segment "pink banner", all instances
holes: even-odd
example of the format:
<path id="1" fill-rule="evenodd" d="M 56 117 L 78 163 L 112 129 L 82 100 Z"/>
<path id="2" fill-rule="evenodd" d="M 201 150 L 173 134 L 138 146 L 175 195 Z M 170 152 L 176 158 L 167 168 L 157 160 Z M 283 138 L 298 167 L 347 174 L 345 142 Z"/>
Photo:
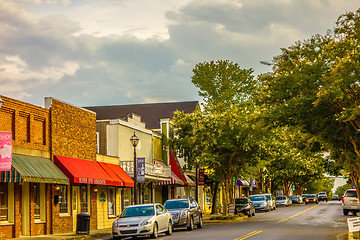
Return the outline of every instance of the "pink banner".
<path id="1" fill-rule="evenodd" d="M 12 152 L 12 132 L 0 132 L 0 171 L 9 171 L 11 170 Z"/>

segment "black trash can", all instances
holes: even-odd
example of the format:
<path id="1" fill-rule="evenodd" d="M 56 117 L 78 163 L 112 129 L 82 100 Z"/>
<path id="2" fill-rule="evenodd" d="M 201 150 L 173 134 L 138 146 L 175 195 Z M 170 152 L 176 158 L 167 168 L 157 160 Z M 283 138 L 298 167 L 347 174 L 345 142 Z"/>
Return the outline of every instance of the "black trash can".
<path id="1" fill-rule="evenodd" d="M 90 224 L 90 215 L 87 213 L 81 213 L 77 215 L 77 224 L 76 233 L 79 234 L 89 234 Z"/>

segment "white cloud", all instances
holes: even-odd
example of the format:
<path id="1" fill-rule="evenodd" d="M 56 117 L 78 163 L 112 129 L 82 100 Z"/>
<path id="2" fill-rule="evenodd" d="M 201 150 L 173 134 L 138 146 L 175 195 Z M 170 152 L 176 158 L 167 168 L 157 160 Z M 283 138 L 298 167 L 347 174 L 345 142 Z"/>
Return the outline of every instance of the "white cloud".
<path id="1" fill-rule="evenodd" d="M 254 68 L 256 73 L 270 71 L 269 67 L 261 65 L 259 61 L 269 61 L 280 52 L 280 47 L 288 47 L 296 41 L 308 38 L 315 33 L 323 34 L 330 28 L 334 28 L 334 23 L 339 15 L 348 11 L 355 11 L 358 6 L 358 0 L 202 0 L 136 0 L 93 0 L 81 1 L 59 0 L 0 0 L 0 94 L 41 105 L 45 96 L 52 96 L 80 106 L 135 103 L 158 101 L 198 100 L 197 91 L 191 83 L 192 70 L 196 63 L 206 61 L 224 59 L 239 63 L 243 68 Z"/>

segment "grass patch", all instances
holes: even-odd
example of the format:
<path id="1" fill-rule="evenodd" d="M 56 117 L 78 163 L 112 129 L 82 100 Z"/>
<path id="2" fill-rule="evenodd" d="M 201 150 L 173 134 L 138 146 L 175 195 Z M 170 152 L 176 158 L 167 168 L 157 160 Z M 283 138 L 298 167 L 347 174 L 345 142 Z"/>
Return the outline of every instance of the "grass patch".
<path id="1" fill-rule="evenodd" d="M 214 216 L 209 219 L 212 220 L 233 220 L 238 218 L 240 216 L 236 215 L 232 215 L 224 216 L 226 215 L 221 215 L 219 216 Z"/>

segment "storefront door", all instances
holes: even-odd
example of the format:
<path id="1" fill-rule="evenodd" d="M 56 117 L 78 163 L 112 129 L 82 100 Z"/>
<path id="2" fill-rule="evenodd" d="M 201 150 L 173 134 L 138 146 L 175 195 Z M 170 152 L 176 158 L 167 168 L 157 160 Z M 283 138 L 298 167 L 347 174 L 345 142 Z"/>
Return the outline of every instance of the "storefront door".
<path id="1" fill-rule="evenodd" d="M 73 229 L 74 233 L 76 231 L 77 221 L 77 216 L 80 212 L 80 190 L 79 186 L 73 186 L 72 189 L 72 206 L 73 220 Z"/>

